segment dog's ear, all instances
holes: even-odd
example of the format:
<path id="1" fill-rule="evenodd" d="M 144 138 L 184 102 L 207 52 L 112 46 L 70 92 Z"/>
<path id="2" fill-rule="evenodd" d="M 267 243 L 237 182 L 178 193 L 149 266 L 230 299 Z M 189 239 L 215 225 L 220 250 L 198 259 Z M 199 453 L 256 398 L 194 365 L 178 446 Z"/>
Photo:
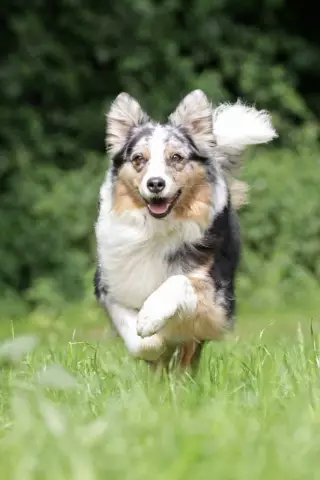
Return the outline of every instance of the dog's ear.
<path id="1" fill-rule="evenodd" d="M 214 139 L 213 132 L 212 111 L 212 107 L 206 95 L 200 90 L 194 90 L 185 97 L 178 106 L 176 110 L 170 115 L 169 120 L 172 125 L 185 128 L 188 133 L 199 148 L 207 150 L 212 148 Z"/>
<path id="2" fill-rule="evenodd" d="M 120 93 L 113 102 L 107 116 L 107 125 L 106 144 L 107 148 L 111 153 L 113 155 L 120 151 L 125 144 L 128 135 L 133 128 L 142 125 L 148 121 L 149 119 L 148 115 L 144 112 L 137 101 L 127 93 Z"/>
<path id="3" fill-rule="evenodd" d="M 213 131 L 216 143 L 219 148 L 227 154 L 241 154 L 249 144 L 262 144 L 270 141 L 277 137 L 277 133 L 272 126 L 271 118 L 268 112 L 264 110 L 259 111 L 252 107 L 247 106 L 239 101 L 234 104 L 223 104 L 213 110 Z"/>

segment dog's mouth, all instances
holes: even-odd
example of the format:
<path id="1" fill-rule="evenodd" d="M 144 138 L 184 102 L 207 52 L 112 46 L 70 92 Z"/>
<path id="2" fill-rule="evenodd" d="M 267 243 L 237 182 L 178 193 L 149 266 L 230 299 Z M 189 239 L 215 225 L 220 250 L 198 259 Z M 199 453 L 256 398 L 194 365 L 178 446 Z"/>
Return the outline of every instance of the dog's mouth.
<path id="1" fill-rule="evenodd" d="M 171 211 L 174 205 L 178 199 L 181 193 L 180 189 L 174 196 L 170 198 L 156 197 L 146 200 L 147 205 L 149 212 L 153 217 L 158 218 L 163 218 L 168 215 Z"/>

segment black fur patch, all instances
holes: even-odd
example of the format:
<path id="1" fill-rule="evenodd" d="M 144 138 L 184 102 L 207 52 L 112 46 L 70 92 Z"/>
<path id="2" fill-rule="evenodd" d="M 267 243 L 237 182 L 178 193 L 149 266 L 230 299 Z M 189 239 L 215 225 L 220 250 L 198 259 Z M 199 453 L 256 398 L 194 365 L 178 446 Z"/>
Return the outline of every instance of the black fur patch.
<path id="1" fill-rule="evenodd" d="M 131 153 L 137 143 L 144 137 L 149 137 L 153 134 L 154 126 L 151 124 L 149 124 L 140 129 L 136 134 L 130 137 L 127 143 L 125 148 L 126 150 L 126 156 L 130 156 Z"/>
<path id="2" fill-rule="evenodd" d="M 113 157 L 112 166 L 111 165 L 112 171 L 112 178 L 114 179 L 117 175 L 118 171 L 127 160 L 131 153 L 134 147 L 139 141 L 142 137 L 149 136 L 153 133 L 153 128 L 152 123 L 140 128 L 138 132 L 129 134 L 125 144 L 119 152 Z"/>
<path id="3" fill-rule="evenodd" d="M 204 165 L 206 170 L 207 176 L 207 181 L 212 184 L 215 182 L 217 176 L 215 164 L 213 158 L 205 156 L 201 153 L 191 137 L 188 133 L 183 127 L 179 127 L 173 131 L 173 135 L 180 141 L 184 143 L 187 143 L 191 152 L 189 156 L 189 160 L 196 161 Z"/>
<path id="4" fill-rule="evenodd" d="M 207 163 L 212 160 L 211 159 L 201 153 L 197 146 L 194 142 L 192 138 L 184 127 L 179 127 L 173 131 L 175 136 L 183 143 L 187 143 L 191 151 L 191 153 L 190 158 L 191 158 L 202 163 Z"/>
<path id="5" fill-rule="evenodd" d="M 107 287 L 106 285 L 102 283 L 101 274 L 99 266 L 98 266 L 95 273 L 94 278 L 94 292 L 97 299 L 99 302 L 102 296 L 107 294 Z"/>

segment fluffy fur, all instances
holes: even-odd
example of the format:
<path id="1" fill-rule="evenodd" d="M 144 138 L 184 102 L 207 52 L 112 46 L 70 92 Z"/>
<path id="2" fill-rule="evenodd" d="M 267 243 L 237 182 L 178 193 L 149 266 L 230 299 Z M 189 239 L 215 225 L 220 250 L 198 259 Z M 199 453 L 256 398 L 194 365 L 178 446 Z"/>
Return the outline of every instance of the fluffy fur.
<path id="1" fill-rule="evenodd" d="M 245 185 L 232 177 L 246 145 L 267 142 L 276 137 L 269 115 L 238 103 L 213 108 L 203 91 L 196 90 L 183 99 L 165 125 L 154 123 L 143 111 L 137 101 L 126 94 L 120 94 L 112 105 L 107 117 L 107 146 L 111 156 L 111 165 L 100 191 L 100 205 L 96 231 L 98 255 L 98 265 L 95 277 L 95 290 L 97 298 L 108 312 L 115 327 L 130 352 L 135 356 L 150 360 L 164 359 L 175 345 L 183 345 L 182 364 L 187 365 L 192 362 L 204 341 L 220 339 L 233 323 L 235 311 L 235 295 L 234 282 L 240 254 L 240 238 L 238 222 L 235 210 L 244 202 Z"/>

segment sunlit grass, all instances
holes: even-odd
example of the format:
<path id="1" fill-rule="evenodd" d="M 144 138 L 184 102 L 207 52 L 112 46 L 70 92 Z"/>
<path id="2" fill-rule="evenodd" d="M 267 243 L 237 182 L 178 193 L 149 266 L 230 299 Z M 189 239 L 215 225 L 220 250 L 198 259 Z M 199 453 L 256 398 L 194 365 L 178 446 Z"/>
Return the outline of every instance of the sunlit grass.
<path id="1" fill-rule="evenodd" d="M 85 480 L 98 479 L 157 479 L 161 480 L 196 479 L 316 479 L 319 473 L 320 435 L 320 354 L 318 338 L 307 317 L 308 328 L 300 329 L 296 326 L 291 336 L 280 335 L 267 338 L 260 325 L 260 332 L 251 334 L 250 338 L 231 338 L 225 343 L 208 345 L 205 349 L 198 373 L 194 379 L 175 370 L 162 377 L 155 375 L 146 364 L 129 358 L 118 340 L 111 337 L 104 340 L 77 338 L 72 325 L 64 333 L 42 336 L 37 340 L 32 336 L 20 337 L 15 330 L 15 341 L 0 345 L 0 452 L 1 478 L 54 480 L 63 479 Z M 89 321 L 84 332 L 94 328 Z"/>

